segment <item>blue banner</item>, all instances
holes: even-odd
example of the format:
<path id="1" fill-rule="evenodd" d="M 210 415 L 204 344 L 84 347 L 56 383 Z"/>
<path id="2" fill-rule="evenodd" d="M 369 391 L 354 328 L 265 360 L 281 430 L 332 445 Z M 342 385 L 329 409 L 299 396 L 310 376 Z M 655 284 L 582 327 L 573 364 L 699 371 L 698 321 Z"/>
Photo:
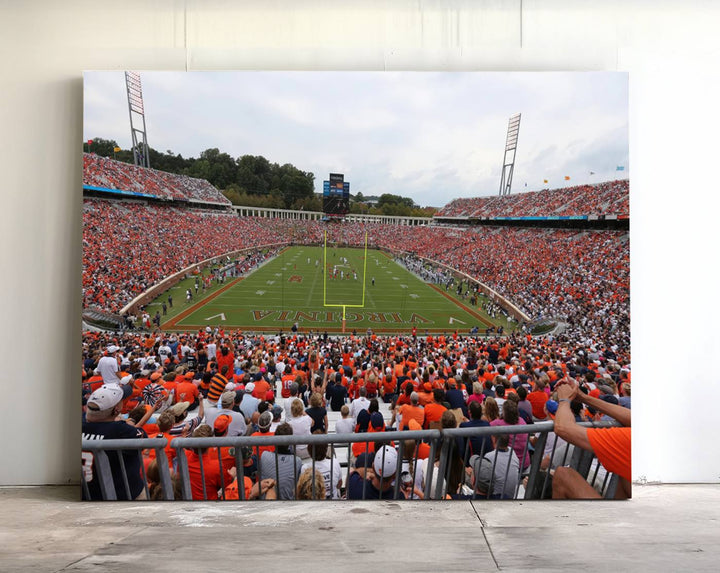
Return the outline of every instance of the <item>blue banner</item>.
<path id="1" fill-rule="evenodd" d="M 87 185 L 83 185 L 83 189 L 91 190 L 123 195 L 128 196 L 138 197 L 149 198 L 157 199 L 158 197 L 154 195 L 150 194 L 114 189 L 92 186 Z"/>

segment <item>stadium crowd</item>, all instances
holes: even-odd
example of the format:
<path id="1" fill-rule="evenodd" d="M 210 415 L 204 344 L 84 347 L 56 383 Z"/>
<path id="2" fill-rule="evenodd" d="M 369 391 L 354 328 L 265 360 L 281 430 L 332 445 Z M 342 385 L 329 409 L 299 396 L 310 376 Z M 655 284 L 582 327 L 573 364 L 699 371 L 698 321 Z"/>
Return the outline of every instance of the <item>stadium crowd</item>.
<path id="1" fill-rule="evenodd" d="M 608 215 L 629 216 L 629 180 L 617 180 L 590 185 L 584 185 L 555 189 L 544 189 L 536 192 L 516 193 L 512 195 L 454 199 L 435 215 L 443 217 L 469 217 L 486 218 L 526 216 L 531 217 Z"/>
<path id="2" fill-rule="evenodd" d="M 580 421 L 613 419 L 628 427 L 631 402 L 631 373 L 628 355 L 618 346 L 563 337 L 531 337 L 479 338 L 456 336 L 350 336 L 331 338 L 321 335 L 249 336 L 237 331 L 209 329 L 178 334 L 129 332 L 123 333 L 86 332 L 83 336 L 83 440 L 165 437 L 171 441 L 177 437 L 304 435 L 328 432 L 327 410 L 343 413 L 335 431 L 356 433 L 457 427 L 522 426 L 556 418 L 556 428 L 543 453 L 543 469 L 554 475 L 551 487 L 553 497 L 600 497 L 600 492 L 563 463 L 568 454 L 552 443 L 594 450 L 604 472 L 613 472 L 622 478 L 618 495 L 630 495 L 630 428 L 589 429 L 576 425 Z M 193 499 L 238 499 L 238 487 L 243 487 L 246 498 L 321 499 L 390 497 L 396 480 L 401 478 L 400 497 L 422 497 L 430 461 L 428 444 L 418 443 L 407 452 L 396 450 L 397 444 L 357 442 L 344 472 L 328 447 L 277 447 L 277 463 L 273 446 L 242 451 L 244 483 L 238 486 L 234 453 L 226 448 L 188 451 L 188 463 Z M 516 437 L 474 438 L 453 441 L 448 473 L 440 478 L 443 497 L 465 499 L 469 497 L 510 498 L 517 496 L 537 437 L 531 430 Z M 130 491 L 126 493 L 117 455 L 110 454 L 112 472 L 120 498 L 143 499 L 147 483 L 151 498 L 161 498 L 156 457 L 150 448 L 142 453 L 128 450 L 123 453 Z M 91 455 L 83 455 L 87 495 L 96 500 L 100 492 Z M 169 443 L 165 451 L 177 485 L 176 453 Z M 394 414 L 388 424 L 379 412 L 379 401 L 385 402 Z"/>
<path id="3" fill-rule="evenodd" d="M 88 199 L 83 202 L 83 308 L 93 307 L 116 313 L 136 296 L 166 277 L 202 260 L 234 250 L 282 241 L 282 234 L 256 218 L 238 218 L 234 212 L 219 212 L 150 205 L 137 202 Z"/>
<path id="4" fill-rule="evenodd" d="M 629 235 L 622 231 L 587 231 L 506 227 L 476 227 L 463 229 L 443 227 L 414 227 L 347 224 L 335 229 L 335 240 L 353 245 L 362 245 L 365 229 L 369 232 L 369 244 L 397 252 L 413 253 L 443 264 L 470 275 L 508 299 L 533 320 L 556 318 L 568 324 L 570 335 L 612 340 L 628 349 L 630 344 L 629 293 Z M 415 263 L 415 273 L 436 282 L 446 276 L 444 270 L 428 265 L 423 272 Z"/>
<path id="5" fill-rule="evenodd" d="M 447 265 L 476 278 L 512 302 L 533 319 L 558 317 L 569 325 L 570 335 L 610 338 L 627 347 L 630 341 L 629 318 L 629 243 L 627 233 L 619 231 L 585 231 L 534 229 L 509 227 L 488 229 L 484 227 L 464 230 L 428 229 L 411 232 L 390 230 L 379 237 L 379 245 L 391 249 L 401 248 Z"/>
<path id="6" fill-rule="evenodd" d="M 341 412 L 335 431 L 366 433 L 408 429 L 527 425 L 554 418 L 558 421 L 551 442 L 591 449 L 607 471 L 622 477 L 621 494 L 629 495 L 630 463 L 629 428 L 600 433 L 576 426 L 578 421 L 611 418 L 629 427 L 630 389 L 629 286 L 629 248 L 627 232 L 487 227 L 413 227 L 347 222 L 330 225 L 317 221 L 239 217 L 232 211 L 210 211 L 136 201 L 86 198 L 83 203 L 83 306 L 116 313 L 132 299 L 166 277 L 203 260 L 237 250 L 271 244 L 321 244 L 326 230 L 331 243 L 362 246 L 367 232 L 369 245 L 394 251 L 412 271 L 437 283 L 449 282 L 449 271 L 417 258 L 424 257 L 461 271 L 489 286 L 534 319 L 556 317 L 568 324 L 561 334 L 535 338 L 517 331 L 505 337 L 409 335 L 332 337 L 294 332 L 286 336 L 256 336 L 219 328 L 172 334 L 151 327 L 148 316 L 144 331 L 83 333 L 83 439 L 117 438 L 306 435 L 331 431 L 327 411 Z M 391 443 L 369 444 L 360 441 L 352 450 L 348 475 L 340 472 L 338 461 L 325 446 L 273 447 L 242 452 L 244 482 L 240 485 L 232 451 L 189 450 L 188 463 L 193 499 L 238 499 L 241 486 L 245 497 L 291 499 L 322 498 L 383 497 L 401 480 L 401 497 L 422 497 L 432 460 L 425 443 L 406 453 Z M 515 497 L 527 471 L 536 437 L 531 431 L 511 440 L 501 437 L 456 443 L 442 487 L 443 496 Z M 438 215 L 489 217 L 611 214 L 628 215 L 628 181 L 613 182 L 499 197 L 454 200 Z M 83 184 L 148 194 L 165 199 L 230 203 L 206 181 L 140 168 L 85 153 Z M 125 491 L 118 455 L 109 457 L 119 497 L 142 498 L 148 484 L 150 497 L 161 497 L 155 452 L 124 452 L 129 491 Z M 553 473 L 553 497 L 595 497 L 600 493 L 557 460 L 546 443 L 544 469 Z M 97 499 L 99 490 L 92 456 L 82 455 L 89 496 Z M 171 472 L 177 472 L 173 447 L 165 448 Z M 379 400 L 393 412 L 389 423 L 380 415 Z"/>
<path id="7" fill-rule="evenodd" d="M 557 318 L 565 322 L 573 335 L 612 340 L 625 347 L 629 347 L 629 242 L 627 233 L 620 231 L 585 231 L 504 227 L 480 227 L 465 229 L 441 227 L 413 227 L 345 222 L 329 226 L 317 221 L 239 217 L 232 213 L 216 213 L 131 202 L 86 199 L 84 203 L 83 300 L 85 308 L 93 307 L 116 313 L 137 295 L 167 276 L 202 260 L 241 248 L 278 243 L 322 243 L 324 230 L 329 230 L 329 241 L 358 246 L 362 245 L 367 231 L 369 244 L 390 250 L 414 253 L 452 267 L 477 279 L 508 299 L 532 319 Z M 441 278 L 445 272 L 435 268 L 428 273 Z"/>
<path id="8" fill-rule="evenodd" d="M 136 166 L 100 156 L 92 153 L 83 153 L 83 185 L 147 194 L 163 199 L 184 200 L 193 200 L 224 204 L 229 206 L 231 202 L 217 189 L 206 180 Z"/>

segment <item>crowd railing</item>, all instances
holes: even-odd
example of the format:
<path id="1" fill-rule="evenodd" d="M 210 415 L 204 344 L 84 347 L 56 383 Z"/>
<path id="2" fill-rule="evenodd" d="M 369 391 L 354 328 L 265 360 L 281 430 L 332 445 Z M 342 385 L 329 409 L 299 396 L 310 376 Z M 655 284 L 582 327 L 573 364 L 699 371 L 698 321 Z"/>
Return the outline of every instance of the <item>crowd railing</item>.
<path id="1" fill-rule="evenodd" d="M 514 484 L 512 495 L 501 495 L 500 499 L 538 499 L 550 497 L 551 491 L 549 467 L 543 468 L 547 440 L 554 428 L 554 421 L 520 425 L 476 427 L 406 431 L 366 432 L 346 434 L 321 434 L 298 436 L 250 436 L 191 438 L 176 437 L 170 445 L 176 451 L 174 478 L 171 473 L 165 448 L 169 444 L 165 438 L 105 440 L 82 440 L 83 457 L 92 456 L 102 500 L 131 499 L 124 454 L 119 456 L 121 472 L 120 481 L 125 496 L 118 496 L 109 457 L 121 451 L 142 455 L 142 451 L 155 450 L 163 500 L 173 500 L 178 489 L 182 500 L 193 500 L 187 453 L 190 449 L 213 450 L 212 457 L 222 466 L 222 449 L 232 448 L 238 484 L 244 484 L 245 470 L 245 452 L 252 452 L 258 462 L 262 447 L 274 446 L 275 472 L 279 478 L 278 446 L 292 449 L 301 446 L 326 445 L 332 458 L 343 450 L 347 451 L 347 462 L 342 470 L 343 486 L 347 487 L 353 467 L 352 445 L 358 443 L 373 444 L 375 451 L 388 444 L 398 446 L 398 466 L 392 486 L 380 499 L 400 500 L 400 476 L 406 442 L 424 443 L 430 446 L 422 496 L 410 496 L 416 499 L 447 499 L 452 492 L 447 491 L 453 456 L 461 455 L 464 468 L 468 467 L 472 453 L 485 457 L 487 453 L 492 463 L 491 478 L 485 493 L 477 493 L 477 474 L 474 483 L 463 482 L 472 492 L 463 499 L 491 499 L 498 460 L 498 450 L 484 449 L 478 452 L 471 452 L 471 439 L 508 435 L 510 450 L 514 450 L 515 442 L 521 435 L 537 435 L 533 445 L 527 439 L 520 457 L 517 476 L 510 476 L 510 464 L 505 468 L 504 483 L 511 477 Z M 618 479 L 616 475 L 604 470 L 592 453 L 563 443 L 563 452 L 558 449 L 559 440 L 555 439 L 550 455 L 550 463 L 575 469 L 605 498 L 613 499 Z M 418 447 L 414 447 L 412 456 L 405 460 L 415 476 L 421 463 Z M 198 456 L 204 500 L 210 499 L 205 481 L 204 456 Z M 603 428 L 618 426 L 613 422 L 585 422 L 581 426 Z M 150 499 L 147 476 L 141 463 L 142 479 L 144 483 L 144 499 Z M 83 499 L 91 499 L 84 471 L 82 477 Z M 225 475 L 221 472 L 222 482 L 217 499 L 225 501 Z M 310 457 L 303 460 L 315 471 L 316 461 Z M 239 500 L 245 500 L 244 487 L 238 487 Z M 294 492 L 297 488 L 298 474 L 294 472 Z M 526 453 L 531 463 L 523 469 Z M 336 477 L 330 469 L 330 484 Z M 365 480 L 361 499 L 365 499 Z M 370 466 L 365 455 L 365 470 Z M 464 443 L 462 455 L 458 443 Z M 174 488 L 173 479 L 180 481 Z M 313 499 L 316 492 L 313 479 Z M 260 479 L 259 470 L 254 482 Z M 435 471 L 439 477 L 434 480 Z"/>

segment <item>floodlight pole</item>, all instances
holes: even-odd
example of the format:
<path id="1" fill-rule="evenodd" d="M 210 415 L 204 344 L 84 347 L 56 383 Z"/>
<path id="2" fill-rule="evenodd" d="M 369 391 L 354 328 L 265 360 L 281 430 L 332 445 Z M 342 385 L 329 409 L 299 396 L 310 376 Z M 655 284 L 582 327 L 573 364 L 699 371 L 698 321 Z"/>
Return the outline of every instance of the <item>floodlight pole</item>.
<path id="1" fill-rule="evenodd" d="M 508 128 L 504 155 L 502 172 L 499 192 L 499 196 L 505 196 L 510 194 L 512 182 L 519 130 L 521 115 L 519 112 L 509 118 Z"/>
<path id="2" fill-rule="evenodd" d="M 137 72 L 127 71 L 125 73 L 128 102 L 134 163 L 136 165 L 148 168 L 150 167 L 145 118 L 140 76 Z M 136 123 L 141 123 L 142 127 L 136 127 Z"/>

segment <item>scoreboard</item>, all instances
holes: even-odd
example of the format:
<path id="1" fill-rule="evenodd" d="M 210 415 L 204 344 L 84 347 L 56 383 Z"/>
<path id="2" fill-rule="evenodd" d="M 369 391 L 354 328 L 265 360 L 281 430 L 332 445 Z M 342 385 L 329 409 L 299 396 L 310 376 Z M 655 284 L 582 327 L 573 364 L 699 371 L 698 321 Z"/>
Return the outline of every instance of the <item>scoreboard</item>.
<path id="1" fill-rule="evenodd" d="M 349 182 L 344 182 L 344 174 L 333 173 L 329 173 L 329 180 L 323 181 L 323 212 L 328 215 L 343 216 L 349 212 Z"/>

